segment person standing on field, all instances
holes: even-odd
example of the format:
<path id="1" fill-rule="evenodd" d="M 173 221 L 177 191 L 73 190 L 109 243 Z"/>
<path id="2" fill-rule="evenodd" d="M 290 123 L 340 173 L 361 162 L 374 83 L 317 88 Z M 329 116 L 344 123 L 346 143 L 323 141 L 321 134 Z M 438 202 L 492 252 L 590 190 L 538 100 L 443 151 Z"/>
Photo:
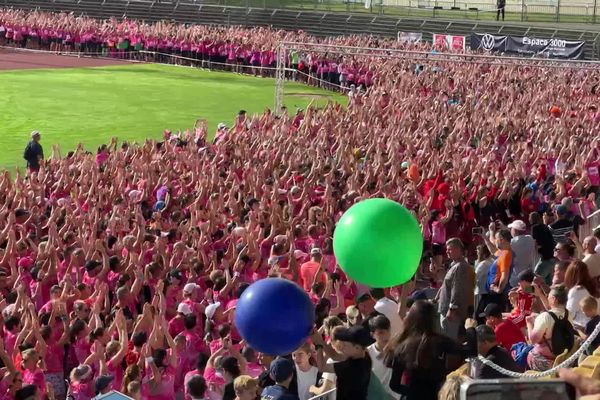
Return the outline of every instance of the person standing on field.
<path id="1" fill-rule="evenodd" d="M 497 0 L 497 20 L 501 19 L 500 18 L 500 15 L 502 15 L 502 21 L 506 20 L 505 19 L 505 10 L 506 0 Z"/>
<path id="2" fill-rule="evenodd" d="M 44 157 L 43 153 L 43 149 L 40 143 L 41 136 L 39 131 L 33 131 L 31 134 L 31 141 L 27 145 L 24 152 L 23 158 L 27 161 L 27 167 L 30 173 L 38 171 L 40 167 L 40 163 Z"/>

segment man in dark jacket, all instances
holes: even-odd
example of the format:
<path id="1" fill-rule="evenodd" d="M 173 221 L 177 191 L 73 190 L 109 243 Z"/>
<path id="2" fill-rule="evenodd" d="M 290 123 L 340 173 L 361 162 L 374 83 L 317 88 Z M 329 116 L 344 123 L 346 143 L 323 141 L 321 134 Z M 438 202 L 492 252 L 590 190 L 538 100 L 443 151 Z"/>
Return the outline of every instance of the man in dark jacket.
<path id="1" fill-rule="evenodd" d="M 27 162 L 27 166 L 30 172 L 37 172 L 40 167 L 40 163 L 44 157 L 43 153 L 43 149 L 39 142 L 41 138 L 40 131 L 33 131 L 31 134 L 31 141 L 27 145 L 25 149 L 23 157 Z"/>
<path id="2" fill-rule="evenodd" d="M 475 336 L 477 343 L 477 350 L 478 354 L 497 365 L 511 371 L 518 372 L 522 372 L 508 351 L 498 345 L 495 333 L 493 329 L 486 325 L 481 325 L 476 328 L 471 328 L 467 330 L 467 336 Z M 499 379 L 506 378 L 506 376 L 497 371 L 490 366 L 478 361 L 472 364 L 472 368 L 471 375 L 473 379 Z"/>

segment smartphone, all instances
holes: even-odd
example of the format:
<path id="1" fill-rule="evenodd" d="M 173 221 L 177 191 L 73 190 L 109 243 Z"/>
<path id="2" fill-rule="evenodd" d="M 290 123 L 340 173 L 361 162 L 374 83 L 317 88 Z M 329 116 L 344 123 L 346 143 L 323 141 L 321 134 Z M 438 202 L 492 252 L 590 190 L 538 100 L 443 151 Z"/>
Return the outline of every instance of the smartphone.
<path id="1" fill-rule="evenodd" d="M 535 291 L 533 286 L 529 286 L 525 287 L 525 293 L 531 294 Z"/>
<path id="2" fill-rule="evenodd" d="M 473 227 L 472 230 L 472 234 L 475 235 L 482 235 L 484 234 L 484 230 L 483 227 Z"/>
<path id="3" fill-rule="evenodd" d="M 532 380 L 510 379 L 500 379 L 498 380 L 478 380 L 462 383 L 460 390 L 460 400 L 514 400 L 518 399 L 535 400 L 576 400 L 576 391 L 574 387 L 566 382 L 561 380 Z"/>

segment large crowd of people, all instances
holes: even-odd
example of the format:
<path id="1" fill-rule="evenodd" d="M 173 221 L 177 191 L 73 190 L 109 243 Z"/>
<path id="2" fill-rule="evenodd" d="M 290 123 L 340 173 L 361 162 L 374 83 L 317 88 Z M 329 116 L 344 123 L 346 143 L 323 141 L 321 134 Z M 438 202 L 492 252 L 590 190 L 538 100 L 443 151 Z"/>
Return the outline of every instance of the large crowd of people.
<path id="1" fill-rule="evenodd" d="M 0 305 L 2 322 L 0 397 L 8 399 L 88 399 L 114 389 L 137 399 L 307 399 L 336 387 L 329 399 L 436 399 L 450 372 L 478 353 L 511 371 L 549 370 L 558 356 L 573 350 L 592 333 L 599 321 L 600 228 L 590 237 L 577 237 L 579 228 L 598 207 L 600 154 L 597 70 L 472 60 L 464 62 L 355 58 L 355 65 L 369 65 L 375 84 L 366 92 L 353 92 L 348 106 L 309 107 L 296 113 L 248 115 L 242 110 L 229 127 L 222 124 L 213 143 L 204 121 L 188 132 L 165 132 L 164 140 L 135 145 L 113 140 L 92 153 L 80 146 L 73 150 L 54 145 L 43 155 L 41 132 L 34 132 L 24 154 L 29 170 L 0 176 Z M 336 222 L 349 207 L 363 199 L 389 197 L 410 209 L 421 223 L 426 249 L 414 280 L 398 288 L 370 288 L 349 279 L 337 263 L 332 244 Z M 276 276 L 296 281 L 314 300 L 317 324 L 308 342 L 286 357 L 256 352 L 246 344 L 235 327 L 236 302 L 250 283 Z M 304 34 L 261 29 L 225 28 L 94 20 L 67 15 L 1 10 L 0 26 L 15 33 L 22 27 L 53 40 L 68 32 L 74 42 L 87 32 L 118 43 L 120 32 L 132 27 L 157 34 L 164 41 L 210 41 L 272 52 L 280 39 L 313 40 Z M 467 375 L 477 379 L 500 378 L 497 370 L 473 361 Z M 327 39 L 332 43 L 372 46 L 373 37 Z M 582 383 L 568 371 L 560 374 L 572 382 Z M 594 340 L 586 354 L 593 353 L 600 340 Z M 81 31 L 68 30 L 84 20 Z M 65 22 L 60 25 L 44 25 L 48 20 Z"/>

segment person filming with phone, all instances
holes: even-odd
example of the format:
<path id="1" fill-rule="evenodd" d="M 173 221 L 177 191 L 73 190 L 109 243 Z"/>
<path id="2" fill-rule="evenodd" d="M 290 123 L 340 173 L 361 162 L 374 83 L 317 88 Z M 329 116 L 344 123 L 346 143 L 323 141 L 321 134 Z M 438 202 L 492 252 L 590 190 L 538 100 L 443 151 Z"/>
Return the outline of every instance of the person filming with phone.
<path id="1" fill-rule="evenodd" d="M 489 270 L 487 279 L 486 288 L 489 292 L 483 295 L 478 305 L 477 315 L 482 314 L 488 304 L 494 303 L 498 305 L 502 310 L 506 310 L 508 303 L 508 293 L 510 288 L 509 281 L 513 268 L 514 253 L 511 248 L 511 242 L 512 236 L 509 230 L 505 229 L 497 230 L 496 223 L 491 223 L 489 229 L 489 237 L 486 235 L 482 235 L 488 248 L 496 257 Z"/>

